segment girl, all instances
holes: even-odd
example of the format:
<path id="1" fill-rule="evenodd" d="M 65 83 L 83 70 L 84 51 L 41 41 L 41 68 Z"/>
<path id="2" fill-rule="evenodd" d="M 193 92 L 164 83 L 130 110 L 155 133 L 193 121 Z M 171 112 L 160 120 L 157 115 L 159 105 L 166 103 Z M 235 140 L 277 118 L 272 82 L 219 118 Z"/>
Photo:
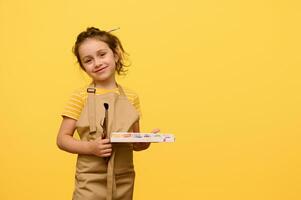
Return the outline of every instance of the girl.
<path id="1" fill-rule="evenodd" d="M 96 28 L 92 27 L 78 35 L 73 51 L 81 68 L 93 79 L 87 88 L 76 91 L 71 97 L 62 115 L 63 117 L 57 138 L 57 144 L 59 148 L 65 151 L 78 154 L 76 166 L 75 183 L 75 189 L 73 193 L 73 200 L 95 200 L 114 199 L 127 200 L 132 199 L 135 175 L 133 163 L 133 151 L 139 151 L 147 149 L 151 143 L 117 144 L 111 144 L 109 138 L 111 132 L 139 132 L 139 101 L 137 95 L 129 90 L 124 89 L 115 81 L 115 73 L 120 74 L 125 73 L 124 56 L 124 50 L 118 38 L 109 32 L 100 30 Z M 79 134 L 80 140 L 73 138 L 75 128 Z M 160 131 L 156 129 L 151 132 L 156 133 Z"/>

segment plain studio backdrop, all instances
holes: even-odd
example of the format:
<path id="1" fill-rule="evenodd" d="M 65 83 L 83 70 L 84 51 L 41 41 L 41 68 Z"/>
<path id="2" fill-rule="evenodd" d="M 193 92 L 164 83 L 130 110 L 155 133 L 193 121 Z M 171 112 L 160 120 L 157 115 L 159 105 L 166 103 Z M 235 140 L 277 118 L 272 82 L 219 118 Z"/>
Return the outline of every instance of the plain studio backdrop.
<path id="1" fill-rule="evenodd" d="M 121 27 L 113 33 L 119 37 L 130 56 L 131 65 L 127 76 L 118 78 L 119 83 L 136 91 L 140 98 L 143 116 L 141 120 L 141 131 L 147 132 L 158 126 L 165 133 L 176 134 L 176 142 L 171 144 L 152 144 L 150 149 L 144 152 L 135 152 L 135 166 L 137 174 L 134 194 L 135 200 L 174 199 L 234 200 L 301 200 L 300 147 L 301 115 L 301 75 L 300 1 L 257 0 L 253 1 L 233 0 L 140 1 L 134 0 L 104 1 L 30 0 L 26 1 L 0 0 L 0 87 L 1 91 L 0 194 L 0 200 L 15 200 L 19 199 L 38 200 L 71 199 L 73 189 L 76 156 L 59 150 L 56 146 L 56 136 L 61 120 L 60 115 L 71 93 L 89 82 L 89 78 L 81 71 L 71 50 L 78 33 L 90 25 L 105 30 Z"/>

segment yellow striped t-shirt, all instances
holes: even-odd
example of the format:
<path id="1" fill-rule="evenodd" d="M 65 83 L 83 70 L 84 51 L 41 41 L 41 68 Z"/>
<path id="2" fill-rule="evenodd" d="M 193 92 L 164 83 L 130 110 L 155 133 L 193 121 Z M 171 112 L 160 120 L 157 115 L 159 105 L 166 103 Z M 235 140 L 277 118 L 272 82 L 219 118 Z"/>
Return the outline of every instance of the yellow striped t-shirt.
<path id="1" fill-rule="evenodd" d="M 65 116 L 73 119 L 78 120 L 82 111 L 83 108 L 86 103 L 88 94 L 87 95 L 86 87 L 74 91 L 68 101 L 62 113 L 62 116 Z M 123 87 L 124 92 L 127 97 L 129 100 L 131 102 L 138 112 L 141 117 L 141 112 L 139 98 L 137 94 L 131 90 Z M 115 92 L 120 95 L 118 88 L 111 89 L 109 90 L 100 88 L 96 88 L 96 94 L 105 94 L 111 92 Z"/>

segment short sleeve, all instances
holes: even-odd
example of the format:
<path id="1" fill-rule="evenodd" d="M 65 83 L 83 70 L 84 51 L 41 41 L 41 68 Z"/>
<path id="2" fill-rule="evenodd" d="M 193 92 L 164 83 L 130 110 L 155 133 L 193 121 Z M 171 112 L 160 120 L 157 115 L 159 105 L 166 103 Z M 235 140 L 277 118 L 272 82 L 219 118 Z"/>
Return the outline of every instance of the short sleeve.
<path id="1" fill-rule="evenodd" d="M 134 93 L 134 91 L 127 88 L 124 88 L 124 91 L 127 97 L 137 111 L 140 117 L 142 117 L 141 107 L 140 105 L 140 101 L 139 97 L 135 91 Z"/>
<path id="2" fill-rule="evenodd" d="M 71 118 L 77 120 L 79 119 L 81 113 L 84 106 L 84 99 L 83 92 L 80 90 L 75 90 L 71 95 L 65 106 L 63 111 L 61 115 L 63 118 L 63 116 Z"/>

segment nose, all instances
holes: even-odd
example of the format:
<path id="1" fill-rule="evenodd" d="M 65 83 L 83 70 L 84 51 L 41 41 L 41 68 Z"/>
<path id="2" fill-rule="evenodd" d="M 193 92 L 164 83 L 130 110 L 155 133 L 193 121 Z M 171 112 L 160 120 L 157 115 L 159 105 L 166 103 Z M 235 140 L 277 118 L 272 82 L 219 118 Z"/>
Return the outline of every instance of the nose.
<path id="1" fill-rule="evenodd" d="M 102 60 L 99 58 L 95 58 L 95 66 L 98 67 L 102 65 Z"/>

